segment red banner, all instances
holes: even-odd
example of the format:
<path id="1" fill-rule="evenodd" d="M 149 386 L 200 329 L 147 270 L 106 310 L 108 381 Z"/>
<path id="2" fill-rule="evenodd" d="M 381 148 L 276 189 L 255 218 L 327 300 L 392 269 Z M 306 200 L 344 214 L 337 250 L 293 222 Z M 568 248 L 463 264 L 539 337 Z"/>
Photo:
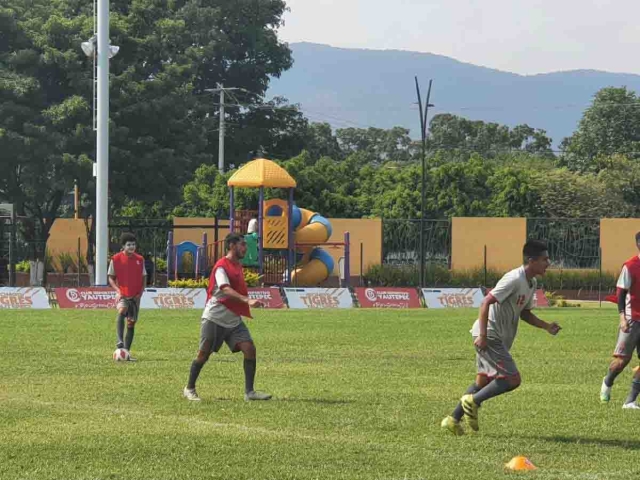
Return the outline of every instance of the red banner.
<path id="1" fill-rule="evenodd" d="M 249 288 L 249 298 L 259 300 L 264 304 L 264 308 L 273 309 L 280 309 L 285 307 L 283 299 L 279 289 L 277 288 Z"/>
<path id="2" fill-rule="evenodd" d="M 362 308 L 422 308 L 417 291 L 410 288 L 361 288 L 355 288 L 356 297 Z"/>
<path id="3" fill-rule="evenodd" d="M 96 287 L 89 288 L 56 288 L 55 291 L 59 308 L 76 309 L 104 309 L 115 308 L 116 304 L 116 293 L 112 288 Z"/>
<path id="4" fill-rule="evenodd" d="M 549 303 L 547 298 L 546 297 L 544 292 L 541 288 L 536 291 L 536 306 L 539 307 L 549 307 Z"/>

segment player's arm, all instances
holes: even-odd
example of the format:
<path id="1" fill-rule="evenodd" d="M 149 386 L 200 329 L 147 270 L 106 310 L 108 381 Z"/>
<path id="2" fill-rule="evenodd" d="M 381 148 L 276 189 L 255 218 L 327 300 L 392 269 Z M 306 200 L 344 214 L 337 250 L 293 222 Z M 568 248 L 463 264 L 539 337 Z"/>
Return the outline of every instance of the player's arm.
<path id="1" fill-rule="evenodd" d="M 112 260 L 110 263 L 108 270 L 108 281 L 111 287 L 116 291 L 118 295 L 121 295 L 119 284 L 117 278 L 115 274 L 115 268 Z"/>
<path id="2" fill-rule="evenodd" d="M 492 304 L 498 303 L 498 301 L 490 292 L 483 300 L 480 307 L 479 314 L 479 334 L 474 343 L 477 347 L 481 349 L 485 349 L 487 345 L 487 331 L 489 315 L 490 308 Z"/>
<path id="3" fill-rule="evenodd" d="M 632 277 L 625 264 L 623 267 L 616 286 L 617 286 L 618 308 L 619 314 L 620 330 L 625 333 L 629 331 L 629 321 L 631 320 L 626 317 L 627 295 L 632 285 Z"/>
<path id="4" fill-rule="evenodd" d="M 520 318 L 527 323 L 537 328 L 545 330 L 551 334 L 555 335 L 562 329 L 556 322 L 550 323 L 546 322 L 537 317 L 530 309 L 524 309 L 521 313 Z"/>
<path id="5" fill-rule="evenodd" d="M 229 281 L 228 277 L 224 269 L 220 267 L 211 275 L 215 277 L 215 281 L 222 293 L 240 303 L 248 304 L 251 307 L 256 307 L 261 305 L 260 301 L 253 300 L 248 297 L 241 294 L 231 287 Z"/>

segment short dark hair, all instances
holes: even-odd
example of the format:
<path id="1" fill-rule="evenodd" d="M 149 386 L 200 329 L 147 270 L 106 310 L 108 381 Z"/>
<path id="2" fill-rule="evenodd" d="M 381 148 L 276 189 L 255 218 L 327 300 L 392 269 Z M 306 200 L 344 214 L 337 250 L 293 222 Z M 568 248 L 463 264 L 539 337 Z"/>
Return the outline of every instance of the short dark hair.
<path id="1" fill-rule="evenodd" d="M 540 256 L 548 250 L 547 244 L 543 241 L 530 239 L 526 242 L 523 248 L 523 255 L 526 262 L 530 258 L 536 258 Z"/>
<path id="2" fill-rule="evenodd" d="M 640 232 L 638 232 L 635 237 L 636 239 L 636 244 L 640 244 Z"/>
<path id="3" fill-rule="evenodd" d="M 225 238 L 224 243 L 225 241 L 225 247 L 227 251 L 229 251 L 233 245 L 234 245 L 243 241 L 244 241 L 244 237 L 242 235 L 235 233 L 229 233 Z"/>
<path id="4" fill-rule="evenodd" d="M 131 242 L 137 242 L 135 235 L 129 232 L 126 232 L 121 235 L 120 239 L 120 243 L 123 247 L 126 243 Z"/>

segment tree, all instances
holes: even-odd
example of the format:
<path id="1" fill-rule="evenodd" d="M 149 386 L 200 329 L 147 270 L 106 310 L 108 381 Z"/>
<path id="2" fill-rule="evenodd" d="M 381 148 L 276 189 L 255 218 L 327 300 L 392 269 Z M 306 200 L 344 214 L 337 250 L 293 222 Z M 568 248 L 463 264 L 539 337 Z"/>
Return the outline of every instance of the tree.
<path id="1" fill-rule="evenodd" d="M 572 170 L 585 172 L 600 170 L 598 158 L 619 154 L 624 155 L 631 159 L 640 158 L 640 101 L 634 92 L 630 91 L 625 87 L 619 88 L 609 87 L 601 90 L 596 94 L 591 106 L 585 111 L 577 129 L 572 136 L 564 139 L 561 145 L 562 153 L 562 164 L 567 166 Z"/>
<path id="2" fill-rule="evenodd" d="M 355 128 L 337 129 L 336 136 L 344 155 L 346 156 L 353 153 L 362 153 L 366 154 L 370 157 L 370 161 L 381 164 L 389 161 L 394 162 L 406 162 L 411 160 L 412 154 L 413 143 L 409 135 L 409 130 L 402 127 L 397 127 L 387 130 L 372 127 L 365 129 Z"/>
<path id="3" fill-rule="evenodd" d="M 185 2 L 162 0 L 113 0 L 111 4 L 111 41 L 122 49 L 111 62 L 110 195 L 112 212 L 136 203 L 159 205 L 166 212 L 180 201 L 183 186 L 199 165 L 213 163 L 217 150 L 217 136 L 210 135 L 217 126 L 216 115 L 218 108 L 205 91 L 221 82 L 251 92 L 254 105 L 265 94 L 270 76 L 277 76 L 292 63 L 290 49 L 276 37 L 286 5 L 280 0 L 236 0 Z M 84 183 L 79 186 L 92 200 L 95 187 L 91 175 L 91 161 L 94 156 L 94 137 L 91 123 L 92 60 L 85 57 L 79 46 L 93 34 L 92 4 L 79 0 L 33 1 L 7 0 L 0 12 L 0 144 L 3 168 L 0 174 L 0 198 L 18 204 L 20 212 L 37 217 L 41 227 L 37 240 L 45 242 L 51 225 L 58 214 L 61 200 L 71 188 L 76 177 Z M 292 109 L 290 115 L 278 115 L 277 121 L 256 113 L 259 109 L 253 107 L 231 113 L 232 121 L 244 128 L 271 129 L 266 136 L 277 139 L 276 148 L 283 144 L 287 129 L 305 132 L 306 121 Z M 251 143 L 241 136 L 236 141 L 232 135 L 227 144 L 242 143 L 247 152 L 267 143 L 262 137 Z M 283 101 L 279 100 L 272 107 L 280 108 Z M 298 147 L 288 147 L 287 156 Z"/>
<path id="4" fill-rule="evenodd" d="M 428 143 L 430 150 L 459 150 L 466 151 L 468 156 L 475 152 L 487 157 L 492 157 L 502 153 L 520 150 L 535 154 L 546 156 L 554 156 L 551 149 L 552 141 L 543 130 L 533 128 L 527 125 L 519 125 L 511 129 L 507 126 L 481 121 L 474 121 L 450 114 L 440 114 L 433 117 L 430 126 Z"/>

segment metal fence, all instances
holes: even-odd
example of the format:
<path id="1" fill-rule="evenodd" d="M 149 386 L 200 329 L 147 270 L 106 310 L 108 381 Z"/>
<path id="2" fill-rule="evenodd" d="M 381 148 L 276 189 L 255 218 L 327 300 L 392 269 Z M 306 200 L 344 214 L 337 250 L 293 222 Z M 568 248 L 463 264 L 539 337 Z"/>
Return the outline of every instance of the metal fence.
<path id="1" fill-rule="evenodd" d="M 546 241 L 549 248 L 549 254 L 552 261 L 552 266 L 565 269 L 598 269 L 600 265 L 600 220 L 591 218 L 566 218 L 562 219 L 542 218 L 527 219 L 527 237 Z"/>

